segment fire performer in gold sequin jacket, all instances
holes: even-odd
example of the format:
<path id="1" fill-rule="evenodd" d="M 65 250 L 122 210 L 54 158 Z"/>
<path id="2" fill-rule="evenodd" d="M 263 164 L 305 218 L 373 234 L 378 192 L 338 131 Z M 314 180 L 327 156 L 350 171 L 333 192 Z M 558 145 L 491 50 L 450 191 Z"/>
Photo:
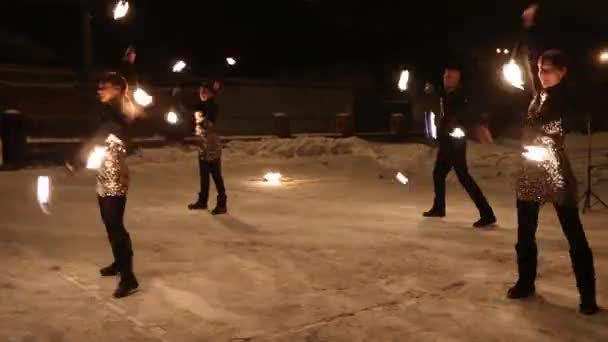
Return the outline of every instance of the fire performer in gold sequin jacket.
<path id="1" fill-rule="evenodd" d="M 217 194 L 217 205 L 212 211 L 213 215 L 223 214 L 227 212 L 227 197 L 222 173 L 221 162 L 221 157 L 222 149 L 220 137 L 216 124 L 219 111 L 218 105 L 215 101 L 215 96 L 221 85 L 217 81 L 212 84 L 204 84 L 200 87 L 199 94 L 201 102 L 196 111 L 194 119 L 195 135 L 200 138 L 199 145 L 199 166 L 200 188 L 197 201 L 187 206 L 191 210 L 203 210 L 207 209 L 207 205 L 210 185 L 209 178 L 212 177 L 216 186 Z"/>
<path id="2" fill-rule="evenodd" d="M 88 154 L 87 168 L 97 169 L 97 194 L 101 217 L 106 229 L 115 262 L 99 270 L 102 276 L 111 276 L 120 275 L 120 282 L 113 295 L 118 298 L 127 296 L 137 289 L 138 283 L 133 272 L 133 254 L 130 236 L 125 227 L 123 221 L 129 186 L 129 172 L 126 161 L 127 155 L 128 127 L 134 118 L 130 113 L 132 108 L 126 98 L 127 88 L 127 82 L 119 73 L 109 73 L 101 78 L 98 85 L 97 96 L 100 102 L 100 123 L 92 138 L 83 145 L 82 151 Z M 82 168 L 85 164 L 81 162 L 66 165 L 71 170 Z M 97 164 L 95 160 L 95 153 L 99 156 Z"/>
<path id="3" fill-rule="evenodd" d="M 565 149 L 564 115 L 568 108 L 562 81 L 567 72 L 566 58 L 560 50 L 548 50 L 540 56 L 538 63 L 538 74 L 543 90 L 533 99 L 525 120 L 523 139 L 524 150 L 522 164 L 516 183 L 518 226 L 518 235 L 516 247 L 519 279 L 516 284 L 509 289 L 507 296 L 512 299 L 526 298 L 534 294 L 537 263 L 537 248 L 535 237 L 538 224 L 538 216 L 541 205 L 546 202 L 552 202 L 556 210 L 563 231 L 570 245 L 570 255 L 580 296 L 580 311 L 585 314 L 592 314 L 598 311 L 595 292 L 595 275 L 592 252 L 588 244 L 580 219 L 577 206 L 576 182 Z"/>

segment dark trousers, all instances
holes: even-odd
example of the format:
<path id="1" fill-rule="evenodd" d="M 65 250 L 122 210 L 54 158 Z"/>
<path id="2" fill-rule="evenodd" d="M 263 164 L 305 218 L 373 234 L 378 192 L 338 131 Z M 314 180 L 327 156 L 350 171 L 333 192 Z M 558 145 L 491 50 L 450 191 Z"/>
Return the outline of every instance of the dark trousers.
<path id="1" fill-rule="evenodd" d="M 125 196 L 112 196 L 104 197 L 98 196 L 98 200 L 101 216 L 105 226 L 114 258 L 114 264 L 121 273 L 121 276 L 130 275 L 133 271 L 133 265 L 132 261 L 133 255 L 132 246 L 130 236 L 123 223 L 124 212 L 127 200 Z"/>
<path id="2" fill-rule="evenodd" d="M 223 177 L 222 178 L 221 160 L 212 161 L 208 161 L 199 159 L 200 188 L 199 198 L 199 202 L 207 203 L 209 194 L 210 181 L 209 179 L 211 175 L 215 184 L 218 195 L 218 202 L 225 201 L 226 199 L 226 192 Z"/>
<path id="3" fill-rule="evenodd" d="M 477 184 L 469 173 L 466 158 L 466 139 L 441 138 L 439 145 L 439 149 L 433 173 L 435 196 L 433 207 L 439 210 L 445 211 L 446 203 L 445 199 L 446 195 L 446 178 L 448 174 L 453 168 L 456 173 L 457 178 L 475 204 L 479 211 L 481 217 L 486 218 L 494 216 L 493 210 Z"/>
<path id="4" fill-rule="evenodd" d="M 582 300 L 595 300 L 595 276 L 592 253 L 581 223 L 577 207 L 573 205 L 565 206 L 554 204 L 561 226 L 570 246 L 570 256 L 576 279 L 576 284 Z M 518 224 L 518 238 L 516 246 L 519 277 L 518 284 L 530 288 L 535 282 L 537 267 L 537 247 L 535 237 L 538 224 L 538 219 L 540 204 L 535 202 L 517 200 Z"/>

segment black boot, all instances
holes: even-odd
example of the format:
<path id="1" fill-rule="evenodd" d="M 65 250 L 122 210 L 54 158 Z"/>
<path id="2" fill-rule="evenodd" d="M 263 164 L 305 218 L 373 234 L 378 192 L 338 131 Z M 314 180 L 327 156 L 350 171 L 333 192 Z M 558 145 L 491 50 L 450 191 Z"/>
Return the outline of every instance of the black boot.
<path id="1" fill-rule="evenodd" d="M 217 201 L 217 205 L 215 209 L 211 212 L 213 215 L 218 215 L 227 213 L 227 197 L 223 196 L 218 196 Z"/>
<path id="2" fill-rule="evenodd" d="M 581 250 L 576 257 L 572 251 L 570 253 L 575 272 L 576 282 L 580 295 L 580 302 L 579 309 L 582 314 L 589 315 L 596 314 L 599 310 L 596 300 L 595 275 L 593 264 L 593 257 L 590 249 L 589 248 Z"/>
<path id="3" fill-rule="evenodd" d="M 113 263 L 103 268 L 99 269 L 101 276 L 107 277 L 111 276 L 115 276 L 119 274 L 119 270 L 117 264 L 116 266 L 116 262 Z"/>
<path id="4" fill-rule="evenodd" d="M 534 295 L 535 293 L 535 286 L 533 285 L 528 285 L 518 281 L 515 285 L 510 288 L 507 293 L 507 298 L 512 299 L 522 299 L 530 297 Z"/>
<path id="5" fill-rule="evenodd" d="M 441 209 L 435 206 L 434 206 L 428 211 L 423 213 L 423 216 L 426 217 L 445 217 L 446 215 L 445 209 Z"/>
<path id="6" fill-rule="evenodd" d="M 112 295 L 116 298 L 122 298 L 130 295 L 136 292 L 139 285 L 137 280 L 133 272 L 126 274 L 121 274 L 121 278 L 117 288 Z"/>
<path id="7" fill-rule="evenodd" d="M 188 209 L 191 210 L 204 210 L 208 209 L 206 196 L 205 196 L 201 193 L 199 193 L 197 201 L 188 205 Z"/>
<path id="8" fill-rule="evenodd" d="M 493 215 L 484 216 L 486 217 L 483 216 L 477 221 L 472 226 L 478 228 L 492 225 L 496 223 L 497 222 L 496 217 L 492 214 Z"/>
<path id="9" fill-rule="evenodd" d="M 519 278 L 515 285 L 508 290 L 507 297 L 510 299 L 522 299 L 535 295 L 535 282 L 537 270 L 537 248 L 535 243 L 530 243 L 526 245 L 517 243 L 516 247 L 517 255 L 517 261 Z"/>
<path id="10" fill-rule="evenodd" d="M 137 280 L 133 272 L 133 255 L 130 241 L 128 241 L 123 248 L 118 249 L 120 252 L 120 256 L 118 264 L 119 266 L 121 278 L 117 288 L 112 295 L 116 298 L 120 298 L 125 297 L 130 295 L 136 291 L 139 285 Z"/>

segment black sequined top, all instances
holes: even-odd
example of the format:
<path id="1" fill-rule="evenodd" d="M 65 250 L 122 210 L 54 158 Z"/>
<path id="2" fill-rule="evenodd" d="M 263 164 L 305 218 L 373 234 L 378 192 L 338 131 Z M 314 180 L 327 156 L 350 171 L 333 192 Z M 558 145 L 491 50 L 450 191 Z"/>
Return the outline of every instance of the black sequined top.
<path id="1" fill-rule="evenodd" d="M 564 115 L 568 108 L 562 91 L 558 88 L 543 90 L 532 100 L 525 118 L 524 129 L 522 141 L 522 146 L 534 146 L 546 148 L 547 158 L 542 161 L 533 161 L 522 157 L 520 169 L 517 176 L 516 185 L 517 198 L 521 200 L 539 202 L 551 202 L 563 205 L 577 205 L 577 183 L 565 150 Z"/>

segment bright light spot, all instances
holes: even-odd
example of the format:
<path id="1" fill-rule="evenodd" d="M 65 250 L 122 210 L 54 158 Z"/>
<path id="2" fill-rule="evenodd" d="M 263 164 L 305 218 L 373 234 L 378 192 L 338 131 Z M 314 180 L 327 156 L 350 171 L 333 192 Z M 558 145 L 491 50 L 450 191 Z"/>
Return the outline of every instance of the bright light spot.
<path id="1" fill-rule="evenodd" d="M 280 185 L 281 183 L 282 176 L 280 173 L 276 172 L 269 172 L 264 175 L 264 181 L 265 181 L 270 184 L 275 185 Z"/>
<path id="2" fill-rule="evenodd" d="M 183 71 L 187 65 L 183 60 L 178 60 L 173 66 L 172 71 L 178 73 Z"/>
<path id="3" fill-rule="evenodd" d="M 408 70 L 403 70 L 400 75 L 399 81 L 398 84 L 398 88 L 402 91 L 403 91 L 407 90 L 410 74 Z"/>
<path id="4" fill-rule="evenodd" d="M 604 51 L 602 51 L 599 56 L 599 59 L 601 63 L 608 63 L 608 50 Z"/>
<path id="5" fill-rule="evenodd" d="M 134 92 L 134 99 L 137 104 L 142 106 L 145 107 L 149 106 L 152 102 L 153 101 L 153 97 L 148 94 L 144 89 L 138 87 Z"/>
<path id="6" fill-rule="evenodd" d="M 428 118 L 429 122 L 427 128 L 428 126 L 429 133 L 433 139 L 437 139 L 437 129 L 435 121 L 436 115 L 433 111 L 431 111 Z"/>
<path id="7" fill-rule="evenodd" d="M 513 59 L 508 63 L 503 66 L 503 75 L 504 79 L 508 82 L 514 87 L 520 89 L 524 90 L 523 84 L 524 84 L 522 72 L 520 67 L 516 64 Z"/>
<path id="8" fill-rule="evenodd" d="M 170 124 L 174 125 L 178 123 L 179 122 L 179 118 L 178 114 L 172 111 L 169 111 L 165 116 L 165 120 Z"/>
<path id="9" fill-rule="evenodd" d="M 503 53 L 504 51 L 504 54 L 508 54 L 509 52 L 509 50 L 508 49 L 504 49 Z"/>
<path id="10" fill-rule="evenodd" d="M 122 18 L 126 16 L 129 10 L 129 4 L 127 0 L 119 0 L 115 6 L 113 12 L 114 19 L 117 20 Z"/>
<path id="11" fill-rule="evenodd" d="M 409 179 L 400 172 L 398 172 L 396 176 L 396 178 L 400 183 L 405 185 L 408 184 L 409 180 Z"/>
<path id="12" fill-rule="evenodd" d="M 496 51 L 497 54 L 500 54 L 501 53 L 501 49 L 499 48 L 497 48 Z"/>
<path id="13" fill-rule="evenodd" d="M 521 154 L 527 159 L 532 161 L 541 162 L 547 161 L 552 158 L 551 157 L 551 156 L 548 149 L 544 147 L 540 146 L 524 146 L 525 151 Z"/>
<path id="14" fill-rule="evenodd" d="M 41 209 L 45 214 L 49 214 L 48 206 L 50 201 L 50 178 L 47 176 L 39 176 L 37 182 L 37 198 Z"/>
<path id="15" fill-rule="evenodd" d="M 96 170 L 100 168 L 105 158 L 106 152 L 106 148 L 104 147 L 99 146 L 95 146 L 93 150 L 89 155 L 87 162 L 86 168 L 89 169 Z"/>
<path id="16" fill-rule="evenodd" d="M 226 61 L 228 65 L 232 66 L 236 65 L 237 62 L 235 58 L 231 57 L 227 57 L 229 58 L 226 58 Z"/>
<path id="17" fill-rule="evenodd" d="M 458 127 L 454 129 L 449 135 L 454 138 L 461 138 L 465 137 L 465 133 L 464 132 L 461 128 Z"/>

